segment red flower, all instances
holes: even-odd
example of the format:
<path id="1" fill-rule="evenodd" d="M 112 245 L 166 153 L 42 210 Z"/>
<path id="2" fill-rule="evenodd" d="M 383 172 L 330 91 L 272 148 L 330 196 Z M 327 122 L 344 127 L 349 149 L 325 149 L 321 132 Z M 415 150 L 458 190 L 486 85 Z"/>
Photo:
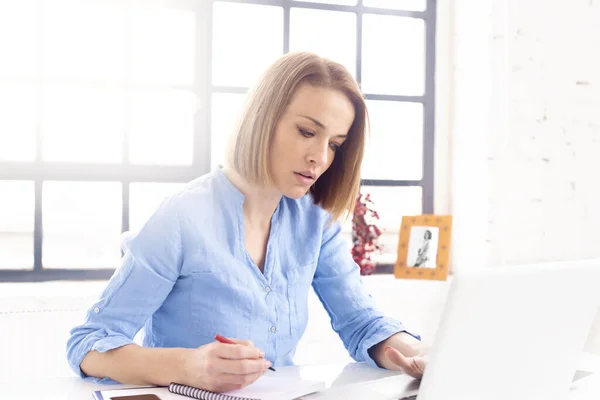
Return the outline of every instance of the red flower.
<path id="1" fill-rule="evenodd" d="M 376 268 L 376 262 L 371 258 L 375 253 L 380 251 L 381 247 L 378 242 L 381 231 L 374 223 L 375 220 L 379 220 L 379 216 L 377 212 L 372 209 L 371 205 L 374 204 L 370 197 L 370 193 L 365 195 L 359 194 L 357 198 L 354 212 L 352 220 L 352 236 L 353 242 L 352 255 L 355 262 L 359 265 L 362 275 L 372 274 Z"/>

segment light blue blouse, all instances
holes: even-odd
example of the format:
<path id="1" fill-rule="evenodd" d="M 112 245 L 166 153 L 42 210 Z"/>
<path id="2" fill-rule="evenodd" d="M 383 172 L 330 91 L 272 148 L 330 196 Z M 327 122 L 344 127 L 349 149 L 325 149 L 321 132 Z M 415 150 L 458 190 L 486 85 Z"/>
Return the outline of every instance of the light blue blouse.
<path id="1" fill-rule="evenodd" d="M 329 214 L 313 203 L 309 194 L 298 200 L 282 197 L 273 215 L 263 274 L 245 250 L 242 206 L 245 196 L 233 186 L 219 167 L 189 183 L 186 188 L 165 200 L 141 229 L 125 241 L 122 262 L 98 300 L 88 311 L 84 323 L 72 329 L 67 345 L 67 355 L 70 367 L 85 380 L 114 383 L 108 378 L 102 380 L 85 376 L 79 366 L 86 354 L 92 350 L 103 352 L 131 343 L 140 329 L 144 328 L 143 345 L 150 347 L 177 347 L 194 348 L 214 341 L 215 334 L 252 340 L 275 366 L 291 364 L 297 344 L 304 333 L 308 318 L 307 296 L 311 285 L 331 318 L 332 327 L 339 335 L 352 358 L 376 365 L 367 352 L 369 348 L 397 332 L 406 330 L 401 323 L 386 317 L 375 308 L 372 298 L 363 285 L 357 264 L 353 261 L 339 223 L 327 224 Z"/>

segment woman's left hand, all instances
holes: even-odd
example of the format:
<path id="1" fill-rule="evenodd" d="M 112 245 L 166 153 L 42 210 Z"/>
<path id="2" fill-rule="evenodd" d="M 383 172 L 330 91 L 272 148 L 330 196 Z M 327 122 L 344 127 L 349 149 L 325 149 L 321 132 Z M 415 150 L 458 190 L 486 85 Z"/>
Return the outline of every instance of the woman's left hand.
<path id="1" fill-rule="evenodd" d="M 427 364 L 427 355 L 429 347 L 405 332 L 400 332 L 374 346 L 372 356 L 379 366 L 386 369 L 402 371 L 415 378 L 422 378 Z"/>
<path id="2" fill-rule="evenodd" d="M 427 363 L 427 359 L 425 355 L 419 355 L 408 357 L 404 355 L 400 351 L 395 348 L 387 345 L 384 349 L 384 353 L 388 366 L 387 368 L 393 370 L 400 370 L 415 378 L 422 378 Z"/>

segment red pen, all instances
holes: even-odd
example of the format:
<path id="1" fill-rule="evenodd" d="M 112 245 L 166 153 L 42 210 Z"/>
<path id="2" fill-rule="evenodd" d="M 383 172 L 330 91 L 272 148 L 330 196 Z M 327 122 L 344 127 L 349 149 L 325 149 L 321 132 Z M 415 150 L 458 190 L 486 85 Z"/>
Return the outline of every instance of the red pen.
<path id="1" fill-rule="evenodd" d="M 222 343 L 229 344 L 237 344 L 237 343 L 219 334 L 216 334 L 215 337 L 216 340 Z M 275 369 L 272 367 L 267 368 L 275 372 Z"/>

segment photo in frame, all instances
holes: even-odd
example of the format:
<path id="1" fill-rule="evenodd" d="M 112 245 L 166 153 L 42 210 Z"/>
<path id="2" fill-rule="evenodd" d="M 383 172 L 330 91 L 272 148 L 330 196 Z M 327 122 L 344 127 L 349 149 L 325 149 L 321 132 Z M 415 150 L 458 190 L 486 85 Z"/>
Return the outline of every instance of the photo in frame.
<path id="1" fill-rule="evenodd" d="M 401 278 L 435 280 L 446 280 L 449 272 L 449 257 L 451 241 L 452 215 L 421 215 L 417 216 L 403 216 L 399 238 L 397 261 L 394 267 L 394 274 L 396 278 Z"/>

